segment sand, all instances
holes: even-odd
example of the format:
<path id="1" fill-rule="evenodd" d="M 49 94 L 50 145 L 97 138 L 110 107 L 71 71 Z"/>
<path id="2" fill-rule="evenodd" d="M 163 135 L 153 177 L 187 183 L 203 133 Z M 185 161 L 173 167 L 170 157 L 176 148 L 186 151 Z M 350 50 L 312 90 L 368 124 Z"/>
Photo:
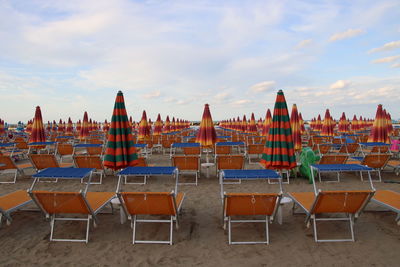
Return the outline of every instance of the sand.
<path id="1" fill-rule="evenodd" d="M 42 213 L 35 211 L 19 211 L 14 213 L 11 225 L 3 224 L 0 230 L 0 264 L 7 266 L 36 265 L 101 266 L 152 266 L 156 265 L 173 266 L 350 266 L 397 266 L 400 259 L 400 228 L 395 222 L 394 212 L 367 211 L 360 216 L 355 225 L 356 242 L 318 243 L 314 242 L 312 228 L 307 228 L 304 222 L 305 215 L 291 215 L 292 204 L 283 205 L 283 224 L 273 223 L 270 227 L 270 245 L 227 245 L 227 232 L 222 229 L 222 206 L 220 196 L 220 189 L 215 173 L 212 168 L 210 178 L 206 178 L 203 171 L 198 186 L 188 185 L 179 187 L 180 191 L 186 193 L 178 231 L 174 229 L 174 245 L 144 244 L 132 244 L 132 232 L 129 222 L 120 224 L 119 208 L 112 215 L 109 209 L 98 215 L 99 223 L 97 228 L 91 227 L 89 243 L 49 242 L 50 227 Z M 151 177 L 146 185 L 135 185 L 123 186 L 126 191 L 171 191 L 174 185 L 172 178 L 160 177 Z M 264 181 L 249 181 L 239 185 L 232 185 L 224 187 L 227 192 L 278 192 L 278 185 L 269 185 Z M 241 224 L 234 227 L 234 239 L 262 239 L 264 234 L 264 224 Z M 360 181 L 359 177 L 352 174 L 342 174 L 341 183 L 317 183 L 322 187 L 331 189 L 368 188 L 368 184 Z M 321 223 L 319 227 L 321 237 L 344 237 L 348 229 L 348 225 L 342 222 L 336 223 Z M 139 225 L 139 238 L 168 238 L 168 225 L 152 225 L 145 226 Z M 83 224 L 66 222 L 59 225 L 56 230 L 59 237 L 83 237 L 85 228 Z M 27 170 L 25 176 L 19 178 L 16 184 L 0 185 L 0 194 L 28 188 L 33 180 L 29 177 L 33 170 Z M 76 181 L 61 181 L 56 184 L 52 183 L 40 183 L 39 188 L 45 189 L 76 190 L 83 187 Z M 284 185 L 284 192 L 301 191 L 312 191 L 312 186 L 303 178 L 292 178 L 289 185 Z M 115 191 L 118 178 L 109 174 L 103 181 L 103 185 L 90 185 L 90 191 Z M 169 157 L 153 154 L 149 162 L 158 166 L 170 165 Z M 400 184 L 374 183 L 377 189 L 390 189 L 400 192 Z M 400 181 L 400 177 L 390 172 L 384 172 L 383 179 Z M 260 168 L 257 164 L 246 164 L 246 168 Z M 380 208 L 370 203 L 367 209 L 372 210 Z"/>

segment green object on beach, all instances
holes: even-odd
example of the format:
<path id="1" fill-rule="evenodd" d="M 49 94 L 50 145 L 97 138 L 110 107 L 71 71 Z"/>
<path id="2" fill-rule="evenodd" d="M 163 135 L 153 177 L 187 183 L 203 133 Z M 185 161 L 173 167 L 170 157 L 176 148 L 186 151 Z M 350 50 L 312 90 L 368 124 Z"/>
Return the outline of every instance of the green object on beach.
<path id="1" fill-rule="evenodd" d="M 320 156 L 316 155 L 310 147 L 303 148 L 301 153 L 300 155 L 300 159 L 301 165 L 299 169 L 300 172 L 303 177 L 308 177 L 309 181 L 309 183 L 312 183 L 311 170 L 310 164 L 315 164 L 320 158 Z M 313 174 L 316 175 L 316 173 Z"/>

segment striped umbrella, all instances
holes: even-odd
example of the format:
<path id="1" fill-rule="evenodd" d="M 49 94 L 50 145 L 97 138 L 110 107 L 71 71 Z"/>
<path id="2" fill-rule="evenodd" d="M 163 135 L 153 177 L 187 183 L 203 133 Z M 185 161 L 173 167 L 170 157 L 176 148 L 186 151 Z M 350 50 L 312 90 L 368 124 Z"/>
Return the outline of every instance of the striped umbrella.
<path id="1" fill-rule="evenodd" d="M 76 130 L 79 134 L 81 130 L 81 124 L 82 126 L 81 121 L 82 120 L 78 120 L 78 122 L 76 124 Z"/>
<path id="2" fill-rule="evenodd" d="M 379 104 L 377 110 L 375 119 L 368 140 L 368 142 L 377 142 L 390 143 L 390 140 L 387 129 L 387 123 L 386 116 L 385 118 L 383 111 L 382 106 L 383 105 Z"/>
<path id="3" fill-rule="evenodd" d="M 354 115 L 352 121 L 351 126 L 351 130 L 354 131 L 358 131 L 359 129 L 359 125 L 358 120 L 356 116 L 357 115 Z"/>
<path id="4" fill-rule="evenodd" d="M 27 123 L 25 131 L 28 133 L 31 133 L 32 131 L 32 121 L 30 120 L 28 120 L 28 123 Z"/>
<path id="5" fill-rule="evenodd" d="M 162 131 L 163 124 L 161 120 L 161 116 L 162 115 L 158 114 L 156 122 L 154 123 L 154 127 L 153 134 L 154 136 L 158 136 L 161 135 Z"/>
<path id="6" fill-rule="evenodd" d="M 266 117 L 264 121 L 262 133 L 261 135 L 263 136 L 267 136 L 269 132 L 270 127 L 272 123 L 272 118 L 271 114 L 270 109 L 267 109 Z"/>
<path id="7" fill-rule="evenodd" d="M 334 136 L 334 126 L 335 126 L 329 111 L 329 109 L 326 109 L 324 121 L 323 120 L 322 126 L 321 135 L 328 136 Z"/>
<path id="8" fill-rule="evenodd" d="M 88 115 L 86 111 L 85 110 L 83 120 L 81 124 L 81 129 L 79 135 L 79 139 L 83 140 L 84 139 L 89 136 L 89 124 Z"/>
<path id="9" fill-rule="evenodd" d="M 71 135 L 73 132 L 73 126 L 71 118 L 69 116 L 68 121 L 68 123 L 66 129 L 66 134 L 67 134 Z"/>
<path id="10" fill-rule="evenodd" d="M 132 129 L 129 124 L 124 101 L 123 93 L 119 91 L 116 97 L 108 138 L 106 150 L 103 165 L 111 169 L 116 170 L 125 168 L 129 166 L 133 166 L 137 165 L 138 161 L 138 157 L 135 149 L 133 140 Z"/>
<path id="11" fill-rule="evenodd" d="M 247 128 L 247 133 L 254 135 L 257 135 L 257 127 L 256 125 L 254 113 L 252 113 L 250 122 Z"/>
<path id="12" fill-rule="evenodd" d="M 392 122 L 392 119 L 390 113 L 387 112 L 387 122 L 388 134 L 389 136 L 394 134 Z M 3 123 L 4 125 L 4 120 Z"/>
<path id="13" fill-rule="evenodd" d="M 108 132 L 110 127 L 109 126 L 108 121 L 107 123 L 107 119 L 105 119 L 103 126 L 103 130 L 104 132 Z"/>
<path id="14" fill-rule="evenodd" d="M 290 118 L 290 122 L 292 133 L 292 137 L 295 151 L 299 151 L 302 149 L 301 130 L 300 123 L 300 119 L 298 113 L 297 105 L 295 104 L 293 104 Z"/>
<path id="15" fill-rule="evenodd" d="M 51 132 L 52 126 L 50 121 L 48 121 L 46 128 L 46 130 L 49 134 Z"/>
<path id="16" fill-rule="evenodd" d="M 163 131 L 163 133 L 169 133 L 171 132 L 171 128 L 169 116 L 167 115 L 164 126 Z"/>
<path id="17" fill-rule="evenodd" d="M 209 107 L 209 105 L 205 103 L 205 106 L 199 130 L 196 137 L 196 142 L 200 143 L 203 146 L 211 146 L 215 144 L 216 140 L 216 134 Z"/>
<path id="18" fill-rule="evenodd" d="M 321 131 L 322 129 L 322 122 L 320 114 L 319 114 L 315 123 L 315 131 Z"/>
<path id="19" fill-rule="evenodd" d="M 283 169 L 291 169 L 297 166 L 290 123 L 286 101 L 282 90 L 278 91 L 274 109 L 272 122 L 262 156 L 261 163 L 265 168 L 282 170 Z"/>
<path id="20" fill-rule="evenodd" d="M 147 118 L 146 111 L 143 111 L 142 117 L 141 120 L 139 124 L 138 135 L 138 140 L 149 140 L 150 138 L 150 128 L 148 124 Z"/>
<path id="21" fill-rule="evenodd" d="M 240 130 L 245 133 L 246 131 L 247 133 L 247 125 L 248 127 L 247 122 L 247 120 L 246 115 L 243 115 L 243 118 Z"/>
<path id="22" fill-rule="evenodd" d="M 60 119 L 59 122 L 57 132 L 59 133 L 63 133 L 64 131 L 62 119 Z"/>
<path id="23" fill-rule="evenodd" d="M 305 134 L 306 132 L 304 124 L 304 122 L 301 112 L 299 113 L 300 127 L 300 131 L 301 135 Z"/>
<path id="24" fill-rule="evenodd" d="M 341 117 L 339 121 L 338 127 L 338 131 L 342 133 L 348 133 L 349 131 L 349 126 L 345 113 L 343 112 Z"/>
<path id="25" fill-rule="evenodd" d="M 35 111 L 35 115 L 34 120 L 32 126 L 32 130 L 29 138 L 29 142 L 45 142 L 46 140 L 46 136 L 43 123 L 42 118 L 41 110 L 39 106 L 37 106 Z"/>

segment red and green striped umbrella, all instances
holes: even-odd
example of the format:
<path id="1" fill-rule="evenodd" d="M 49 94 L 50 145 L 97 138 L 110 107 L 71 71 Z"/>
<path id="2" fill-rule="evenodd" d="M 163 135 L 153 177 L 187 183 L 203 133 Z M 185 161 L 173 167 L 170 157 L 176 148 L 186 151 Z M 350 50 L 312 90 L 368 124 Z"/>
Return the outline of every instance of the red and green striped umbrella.
<path id="1" fill-rule="evenodd" d="M 257 135 L 257 127 L 256 125 L 254 113 L 252 113 L 250 122 L 247 128 L 247 133 L 254 135 Z"/>
<path id="2" fill-rule="evenodd" d="M 290 123 L 286 101 L 282 90 L 280 90 L 277 95 L 273 115 L 272 122 L 265 147 L 263 153 L 261 163 L 265 168 L 282 170 L 283 169 L 291 169 L 297 166 Z"/>
<path id="3" fill-rule="evenodd" d="M 129 124 L 128 117 L 126 112 L 124 99 L 123 94 L 120 90 L 116 97 L 108 138 L 106 150 L 103 165 L 111 169 L 116 170 L 125 168 L 129 166 L 133 166 L 137 165 L 138 161 L 138 157 L 135 149 L 133 140 L 132 129 Z"/>
<path id="4" fill-rule="evenodd" d="M 267 109 L 266 117 L 264 121 L 262 133 L 261 135 L 264 136 L 268 136 L 269 130 L 272 123 L 272 118 L 270 110 L 271 109 Z"/>
<path id="5" fill-rule="evenodd" d="M 205 104 L 205 106 L 199 130 L 196 137 L 196 142 L 200 143 L 203 146 L 211 146 L 215 144 L 216 140 L 216 133 L 212 119 L 210 111 L 209 106 L 208 104 Z"/>
<path id="6" fill-rule="evenodd" d="M 141 140 L 146 140 L 150 139 L 150 127 L 148 123 L 147 118 L 146 111 L 143 111 L 142 117 L 141 120 L 139 124 L 138 135 L 138 139 Z"/>
<path id="7" fill-rule="evenodd" d="M 328 136 L 334 136 L 334 127 L 335 125 L 330 114 L 329 109 L 326 109 L 324 121 L 323 120 L 322 126 L 321 135 Z"/>
<path id="8" fill-rule="evenodd" d="M 85 111 L 82 123 L 81 124 L 81 129 L 79 135 L 79 139 L 84 140 L 82 139 L 86 139 L 89 135 L 89 124 L 88 115 L 86 111 Z"/>
<path id="9" fill-rule="evenodd" d="M 32 130 L 29 138 L 29 142 L 45 142 L 46 140 L 46 136 L 43 123 L 42 118 L 41 110 L 39 106 L 37 106 L 35 111 L 35 115 L 34 120 L 32 126 Z"/>
<path id="10" fill-rule="evenodd" d="M 297 105 L 295 104 L 293 104 L 290 118 L 290 122 L 292 133 L 292 137 L 295 151 L 300 151 L 302 148 L 301 132 L 300 123 L 300 119 L 298 113 Z"/>
<path id="11" fill-rule="evenodd" d="M 154 136 L 158 136 L 161 135 L 162 131 L 163 124 L 161 120 L 161 116 L 162 115 L 158 114 L 156 122 L 154 124 L 154 129 L 153 134 Z"/>
<path id="12" fill-rule="evenodd" d="M 68 121 L 68 123 L 66 129 L 66 134 L 72 134 L 73 132 L 73 126 L 71 118 L 69 116 Z"/>
<path id="13" fill-rule="evenodd" d="M 387 129 L 387 120 L 383 112 L 382 106 L 383 105 L 379 104 L 377 110 L 375 120 L 368 139 L 368 142 L 377 142 L 390 143 L 390 140 Z"/>

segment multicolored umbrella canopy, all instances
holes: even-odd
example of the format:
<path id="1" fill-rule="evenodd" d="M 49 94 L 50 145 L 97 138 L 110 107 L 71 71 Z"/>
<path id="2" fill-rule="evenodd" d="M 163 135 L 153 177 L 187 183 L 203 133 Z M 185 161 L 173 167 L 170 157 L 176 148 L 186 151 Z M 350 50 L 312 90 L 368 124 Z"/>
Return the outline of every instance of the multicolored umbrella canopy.
<path id="1" fill-rule="evenodd" d="M 211 146 L 215 144 L 217 138 L 216 137 L 216 133 L 212 119 L 210 111 L 209 106 L 208 104 L 205 104 L 204 110 L 199 130 L 196 137 L 196 142 L 200 143 L 203 146 Z"/>
<path id="2" fill-rule="evenodd" d="M 392 119 L 390 113 L 387 113 L 387 125 L 388 133 L 389 137 L 391 134 L 392 136 L 394 132 L 393 128 Z M 3 123 L 4 125 L 4 120 Z"/>
<path id="3" fill-rule="evenodd" d="M 359 125 L 358 120 L 356 116 L 357 115 L 354 115 L 352 121 L 351 126 L 351 130 L 354 131 L 358 131 L 359 129 Z"/>
<path id="4" fill-rule="evenodd" d="M 161 135 L 163 126 L 163 124 L 161 120 L 161 116 L 162 115 L 158 114 L 156 122 L 154 123 L 154 127 L 153 134 L 154 136 L 158 136 Z"/>
<path id="5" fill-rule="evenodd" d="M 322 126 L 321 135 L 328 136 L 334 136 L 334 127 L 335 125 L 330 114 L 329 109 L 326 109 L 324 121 L 323 120 Z"/>
<path id="6" fill-rule="evenodd" d="M 58 130 L 59 133 L 63 133 L 64 131 L 63 122 L 61 118 L 59 121 L 57 132 Z"/>
<path id="7" fill-rule="evenodd" d="M 315 123 L 315 131 L 321 131 L 322 129 L 322 123 L 320 114 L 319 114 Z"/>
<path id="8" fill-rule="evenodd" d="M 300 125 L 300 129 L 301 135 L 305 134 L 306 130 L 305 129 L 304 122 L 301 112 L 299 114 Z"/>
<path id="9" fill-rule="evenodd" d="M 381 104 L 379 104 L 377 108 L 377 110 L 374 123 L 370 133 L 370 135 L 368 139 L 368 142 L 377 142 L 390 143 L 390 140 L 387 129 L 387 120 L 385 116 L 384 117 L 383 109 Z"/>
<path id="10" fill-rule="evenodd" d="M 76 122 L 76 131 L 80 133 L 81 129 L 81 120 L 78 120 L 77 124 Z"/>
<path id="11" fill-rule="evenodd" d="M 292 137 L 295 151 L 299 151 L 302 149 L 301 130 L 300 123 L 300 119 L 298 114 L 297 105 L 295 104 L 293 104 L 290 118 L 290 122 L 292 133 Z"/>
<path id="12" fill-rule="evenodd" d="M 256 125 L 254 113 L 252 113 L 251 117 L 250 122 L 247 127 L 247 133 L 254 135 L 257 135 L 257 127 Z"/>
<path id="13" fill-rule="evenodd" d="M 246 131 L 247 133 L 247 124 L 248 126 L 247 121 L 246 115 L 243 115 L 243 119 L 242 121 L 241 128 L 240 130 L 245 133 Z"/>
<path id="14" fill-rule="evenodd" d="M 140 123 L 139 122 L 138 136 L 138 140 L 146 140 L 150 139 L 150 135 L 151 135 L 150 131 L 150 127 L 148 123 L 147 118 L 146 111 L 143 111 L 142 117 Z"/>
<path id="15" fill-rule="evenodd" d="M 338 131 L 342 133 L 348 133 L 349 131 L 349 126 L 345 113 L 343 112 L 341 117 L 339 121 L 338 127 Z"/>
<path id="16" fill-rule="evenodd" d="M 286 101 L 282 89 L 277 94 L 272 121 L 267 140 L 263 153 L 261 163 L 265 168 L 282 170 L 283 169 L 291 169 L 297 166 L 290 123 Z"/>
<path id="17" fill-rule="evenodd" d="M 266 117 L 264 121 L 263 128 L 261 135 L 263 136 L 267 136 L 269 132 L 270 127 L 272 123 L 272 118 L 271 114 L 270 109 L 267 109 Z"/>
<path id="18" fill-rule="evenodd" d="M 108 132 L 110 127 L 109 126 L 108 121 L 107 123 L 107 119 L 105 119 L 103 126 L 103 130 L 104 132 Z"/>
<path id="19" fill-rule="evenodd" d="M 111 122 L 108 138 L 107 146 L 103 163 L 105 167 L 115 170 L 123 169 L 129 166 L 134 166 L 138 164 L 138 157 L 135 149 L 133 140 L 132 129 L 129 124 L 128 117 L 126 112 L 124 99 L 123 94 L 120 90 L 117 94 L 112 117 Z"/>
<path id="20" fill-rule="evenodd" d="M 68 121 L 68 123 L 66 129 L 66 134 L 72 134 L 73 132 L 73 126 L 71 118 L 69 116 Z"/>
<path id="21" fill-rule="evenodd" d="M 167 115 L 163 130 L 163 133 L 169 133 L 171 132 L 171 128 L 169 116 Z"/>
<path id="22" fill-rule="evenodd" d="M 88 115 L 86 111 L 85 110 L 83 120 L 81 124 L 81 129 L 79 135 L 79 139 L 83 140 L 84 139 L 89 136 L 89 124 Z"/>
<path id="23" fill-rule="evenodd" d="M 56 132 L 58 127 L 57 128 L 57 124 L 55 120 L 53 120 L 52 129 L 53 132 Z"/>
<path id="24" fill-rule="evenodd" d="M 46 136 L 43 123 L 42 118 L 41 110 L 39 106 L 37 106 L 35 111 L 35 115 L 34 120 L 32 126 L 32 130 L 29 138 L 29 142 L 45 142 L 46 140 Z"/>

